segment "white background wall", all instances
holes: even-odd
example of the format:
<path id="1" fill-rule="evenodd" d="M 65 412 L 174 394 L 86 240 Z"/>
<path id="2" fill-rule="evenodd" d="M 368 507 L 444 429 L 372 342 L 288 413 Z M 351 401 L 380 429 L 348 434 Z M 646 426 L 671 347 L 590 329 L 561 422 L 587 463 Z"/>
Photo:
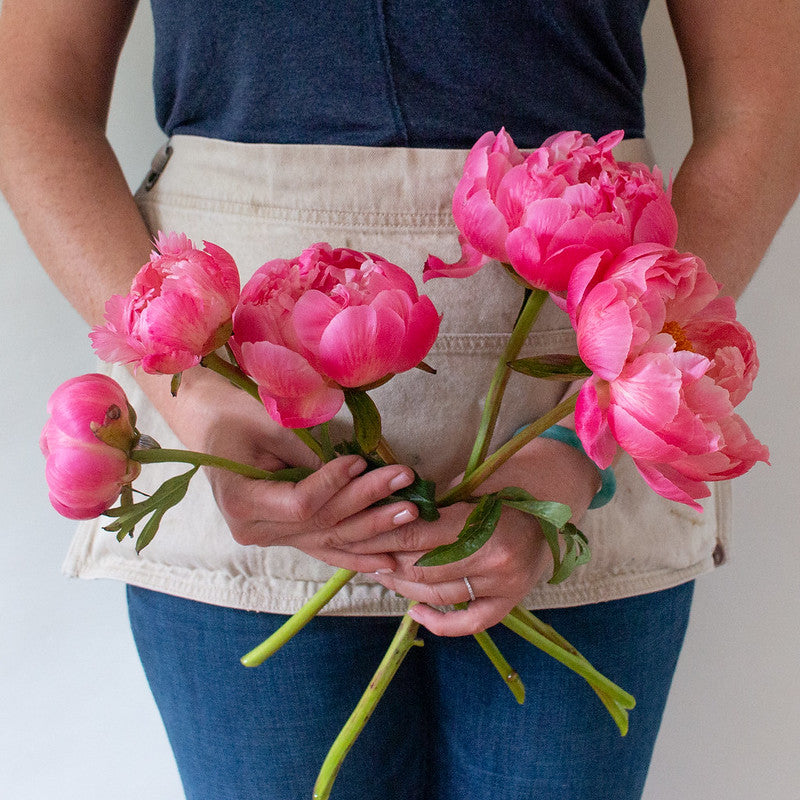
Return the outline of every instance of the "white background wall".
<path id="1" fill-rule="evenodd" d="M 49 508 L 38 441 L 48 395 L 63 380 L 93 369 L 85 325 L 53 287 L 27 248 L 6 205 L 0 200 L 1 393 L 0 398 L 0 481 L 5 527 L 0 554 L 0 796 L 22 800 L 97 798 L 172 800 L 182 795 L 161 724 L 146 686 L 127 627 L 122 586 L 106 581 L 81 582 L 62 579 L 59 569 L 73 526 Z M 800 795 L 800 691 L 797 680 L 800 645 L 799 543 L 797 518 L 799 433 L 797 422 L 800 271 L 800 205 L 795 205 L 755 281 L 740 303 L 739 316 L 757 337 L 762 363 L 761 375 L 742 412 L 758 436 L 772 447 L 772 468 L 761 466 L 736 482 L 736 545 L 733 563 L 699 582 L 690 628 L 645 793 L 645 800 L 751 800 L 757 798 L 796 800 Z M 162 139 L 152 119 L 149 79 L 152 38 L 147 4 L 142 5 L 122 59 L 109 132 L 131 183 L 137 184 Z M 662 168 L 676 169 L 691 140 L 683 76 L 662 0 L 655 0 L 645 28 L 650 70 L 647 94 L 649 129 Z"/>

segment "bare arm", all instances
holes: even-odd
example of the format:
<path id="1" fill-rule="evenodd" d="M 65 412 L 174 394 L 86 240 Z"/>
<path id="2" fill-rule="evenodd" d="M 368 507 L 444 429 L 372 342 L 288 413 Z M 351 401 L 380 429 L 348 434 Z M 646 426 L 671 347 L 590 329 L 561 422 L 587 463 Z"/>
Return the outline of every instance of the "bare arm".
<path id="1" fill-rule="evenodd" d="M 136 0 L 4 0 L 0 23 L 0 185 L 37 257 L 65 296 L 89 323 L 101 322 L 105 300 L 113 293 L 127 293 L 133 275 L 148 258 L 151 239 L 104 132 L 117 61 L 136 7 Z M 365 466 L 361 459 L 350 457 L 333 461 L 299 484 L 256 482 L 213 469 L 209 474 L 217 500 L 237 541 L 246 544 L 291 544 L 337 566 L 368 572 L 394 563 L 388 554 L 359 555 L 358 542 L 415 518 L 416 509 L 406 502 L 368 510 L 371 503 L 393 492 L 393 479 L 412 480 L 409 469 L 397 465 L 354 478 Z M 197 368 L 186 373 L 177 401 L 169 395 L 169 378 L 139 374 L 137 378 L 187 448 L 215 453 L 271 469 L 287 464 L 315 465 L 314 457 L 288 432 L 271 422 L 259 404 L 208 370 Z"/>
<path id="2" fill-rule="evenodd" d="M 800 40 L 800 6 L 793 0 L 770 0 L 756 7 L 741 0 L 668 0 L 687 75 L 695 140 L 674 182 L 673 200 L 679 220 L 679 248 L 695 252 L 704 259 L 727 293 L 737 296 L 744 290 L 800 188 L 800 59 L 796 45 Z M 480 599 L 466 610 L 443 614 L 425 605 L 415 606 L 413 614 L 434 632 L 445 636 L 470 633 L 494 622 L 523 597 L 541 574 L 547 554 L 530 522 L 507 518 L 490 543 L 465 561 L 445 568 L 414 568 L 410 556 L 401 557 L 395 574 L 381 578 L 382 582 L 425 604 L 465 601 L 462 575 L 467 574 Z M 556 476 L 554 486 L 528 486 L 535 493 L 571 504 L 579 520 L 594 490 L 585 459 L 562 444 L 535 441 L 505 472 L 509 484 L 539 481 L 540 463 L 548 463 Z M 426 525 L 419 521 L 396 535 L 409 538 L 424 531 Z M 550 447 L 552 454 L 537 452 L 536 448 Z M 454 524 L 446 517 L 439 525 Z"/>
<path id="3" fill-rule="evenodd" d="M 0 185 L 36 254 L 67 298 L 89 323 L 101 320 L 104 299 L 114 292 L 126 291 L 136 270 L 148 257 L 150 237 L 137 211 L 120 168 L 104 134 L 116 64 L 136 6 L 135 0 L 5 0 L 0 17 L 0 142 Z"/>
<path id="4" fill-rule="evenodd" d="M 800 191 L 800 51 L 800 5 L 794 0 L 769 0 L 756 4 L 742 0 L 667 0 L 686 72 L 693 127 L 693 144 L 675 180 L 673 198 L 679 221 L 679 248 L 699 254 L 728 293 L 739 296 L 757 268 L 776 231 Z"/>

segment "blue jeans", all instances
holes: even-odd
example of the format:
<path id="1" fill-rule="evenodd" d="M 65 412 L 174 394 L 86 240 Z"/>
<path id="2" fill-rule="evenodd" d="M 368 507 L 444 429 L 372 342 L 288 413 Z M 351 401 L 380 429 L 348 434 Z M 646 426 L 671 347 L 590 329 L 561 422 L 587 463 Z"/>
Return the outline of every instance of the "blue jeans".
<path id="1" fill-rule="evenodd" d="M 583 653 L 598 669 L 637 697 L 628 737 L 621 738 L 606 710 L 583 680 L 500 625 L 491 630 L 492 637 L 526 684 L 527 700 L 519 706 L 472 638 L 439 638 L 422 631 L 425 646 L 411 650 L 373 716 L 348 755 L 333 790 L 332 800 L 632 800 L 641 796 L 654 743 L 687 624 L 693 583 L 639 597 L 576 608 L 536 612 Z M 248 670 L 237 660 L 284 622 L 285 617 L 212 606 L 128 586 L 129 612 L 137 648 L 172 745 L 188 800 L 296 800 L 308 797 L 326 752 L 366 686 L 398 626 L 399 618 L 319 617 L 261 667 Z"/>

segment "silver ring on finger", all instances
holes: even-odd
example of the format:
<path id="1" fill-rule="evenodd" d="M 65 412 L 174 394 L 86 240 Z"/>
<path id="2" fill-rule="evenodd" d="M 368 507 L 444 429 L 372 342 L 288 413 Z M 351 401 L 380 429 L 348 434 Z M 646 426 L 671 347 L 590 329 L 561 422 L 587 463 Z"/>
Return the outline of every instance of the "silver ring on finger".
<path id="1" fill-rule="evenodd" d="M 469 594 L 470 600 L 474 602 L 477 599 L 470 582 L 467 577 L 462 577 L 465 584 Z"/>

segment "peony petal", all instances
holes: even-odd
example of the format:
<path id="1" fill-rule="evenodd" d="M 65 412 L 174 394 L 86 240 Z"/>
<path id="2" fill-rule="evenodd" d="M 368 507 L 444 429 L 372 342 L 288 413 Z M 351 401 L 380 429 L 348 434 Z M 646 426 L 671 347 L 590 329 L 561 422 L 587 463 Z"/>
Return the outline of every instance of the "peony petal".
<path id="1" fill-rule="evenodd" d="M 705 483 L 688 478 L 684 475 L 667 464 L 656 464 L 645 461 L 635 460 L 635 465 L 647 484 L 658 494 L 670 500 L 687 505 L 699 512 L 703 512 L 703 508 L 696 500 L 710 496 L 710 491 Z"/>
<path id="2" fill-rule="evenodd" d="M 339 389 L 322 384 L 317 390 L 301 396 L 290 397 L 272 396 L 259 388 L 259 393 L 266 409 L 272 419 L 287 428 L 306 428 L 325 423 L 333 418 L 343 405 L 344 401 L 344 393 Z"/>
<path id="3" fill-rule="evenodd" d="M 505 219 L 495 205 L 486 189 L 482 189 L 471 195 L 458 209 L 454 209 L 454 218 L 459 229 L 474 248 L 485 255 L 500 261 L 507 261 L 505 242 L 508 232 L 508 226 Z"/>
<path id="4" fill-rule="evenodd" d="M 309 427 L 329 420 L 337 413 L 345 398 L 338 387 L 332 386 L 317 373 L 300 354 L 269 342 L 257 342 L 241 344 L 242 366 L 258 384 L 260 396 L 272 418 L 285 427 Z"/>
<path id="5" fill-rule="evenodd" d="M 315 359 L 319 357 L 319 345 L 325 330 L 337 314 L 341 312 L 341 305 L 318 290 L 309 290 L 302 295 L 291 310 L 289 318 L 297 336 L 297 340 L 301 347 L 313 354 Z"/>
<path id="6" fill-rule="evenodd" d="M 284 396 L 299 396 L 317 390 L 325 381 L 300 354 L 279 345 L 264 341 L 253 343 L 244 342 L 241 346 L 241 366 L 257 383 L 269 393 Z"/>
<path id="7" fill-rule="evenodd" d="M 627 366 L 618 379 L 612 384 L 611 391 L 612 404 L 623 408 L 641 424 L 653 430 L 661 430 L 676 417 L 681 401 L 682 376 L 680 371 L 667 355 L 656 353 L 645 353 Z"/>
<path id="8" fill-rule="evenodd" d="M 441 277 L 460 278 L 468 277 L 474 274 L 483 266 L 492 259 L 480 252 L 471 245 L 463 234 L 459 234 L 458 238 L 462 251 L 461 258 L 456 262 L 448 264 L 433 255 L 429 255 L 423 270 L 423 282 L 433 278 Z"/>
<path id="9" fill-rule="evenodd" d="M 399 373 L 415 367 L 424 359 L 433 345 L 438 335 L 441 318 L 431 300 L 426 296 L 421 296 L 418 302 L 413 305 L 406 323 L 406 331 L 402 343 L 399 347 L 395 357 L 392 372 Z"/>
<path id="10" fill-rule="evenodd" d="M 678 228 L 677 217 L 668 195 L 664 193 L 645 206 L 633 230 L 632 239 L 633 243 L 659 243 L 670 248 L 674 248 L 677 238 Z"/>
<path id="11" fill-rule="evenodd" d="M 605 415 L 607 388 L 607 384 L 600 383 L 592 376 L 581 388 L 576 402 L 575 415 L 576 432 L 588 456 L 602 469 L 610 466 L 616 454 L 618 448 L 617 443 L 612 434 Z M 606 398 L 601 402 L 601 395 Z M 598 391 L 601 386 L 603 391 Z"/>
<path id="12" fill-rule="evenodd" d="M 576 330 L 579 353 L 585 364 L 600 378 L 613 381 L 622 371 L 629 353 L 633 330 L 630 312 L 623 287 L 612 281 L 602 281 L 590 291 L 583 303 L 578 317 Z"/>
<path id="13" fill-rule="evenodd" d="M 405 327 L 401 319 L 393 312 L 378 313 L 370 306 L 356 306 L 347 308 L 334 318 L 323 334 L 319 350 L 321 367 L 327 375 L 342 386 L 356 387 L 370 384 L 392 372 L 395 354 L 405 334 Z"/>
<path id="14" fill-rule="evenodd" d="M 614 437 L 621 447 L 635 459 L 661 462 L 665 463 L 676 459 L 685 454 L 681 449 L 668 443 L 654 431 L 644 425 L 623 407 L 612 403 L 608 411 L 608 420 Z"/>

